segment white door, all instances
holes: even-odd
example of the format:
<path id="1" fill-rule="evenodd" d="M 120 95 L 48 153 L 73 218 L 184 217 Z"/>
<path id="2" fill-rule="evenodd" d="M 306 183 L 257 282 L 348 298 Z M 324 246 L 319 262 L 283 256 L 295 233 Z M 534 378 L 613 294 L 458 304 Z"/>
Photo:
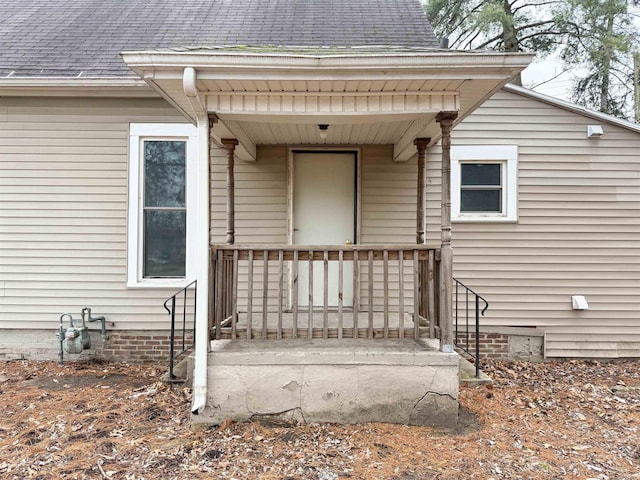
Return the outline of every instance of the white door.
<path id="1" fill-rule="evenodd" d="M 294 230 L 293 241 L 295 245 L 342 245 L 355 243 L 356 199 L 356 153 L 295 153 L 293 159 L 293 224 Z M 324 269 L 322 261 L 315 261 L 313 267 L 313 307 L 322 307 L 324 303 Z M 309 306 L 309 270 L 307 262 L 299 263 L 298 304 L 302 306 Z M 338 305 L 338 261 L 329 261 L 328 305 L 334 307 Z M 343 305 L 348 306 L 353 304 L 353 268 L 351 262 L 344 262 Z"/>

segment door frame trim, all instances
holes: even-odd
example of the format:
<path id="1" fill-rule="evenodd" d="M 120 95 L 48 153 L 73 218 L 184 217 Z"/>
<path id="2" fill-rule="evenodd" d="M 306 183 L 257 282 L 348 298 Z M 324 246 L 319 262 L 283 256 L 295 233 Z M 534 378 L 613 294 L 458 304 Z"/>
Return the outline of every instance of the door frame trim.
<path id="1" fill-rule="evenodd" d="M 360 244 L 361 218 L 361 175 L 362 153 L 361 147 L 333 145 L 331 146 L 303 146 L 292 146 L 288 148 L 287 167 L 287 245 L 296 245 L 293 243 L 294 233 L 294 213 L 293 209 L 294 181 L 294 157 L 295 153 L 353 153 L 355 157 L 356 172 L 355 173 L 355 229 L 354 244 Z"/>

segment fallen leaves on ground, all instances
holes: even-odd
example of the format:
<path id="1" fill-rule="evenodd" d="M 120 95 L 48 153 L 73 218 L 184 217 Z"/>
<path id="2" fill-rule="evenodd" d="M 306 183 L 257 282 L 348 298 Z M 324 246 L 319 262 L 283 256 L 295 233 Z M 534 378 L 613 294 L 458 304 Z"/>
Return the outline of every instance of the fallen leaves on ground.
<path id="1" fill-rule="evenodd" d="M 397 480 L 478 478 L 483 479 L 640 479 L 640 363 L 629 361 L 608 362 L 572 361 L 557 363 L 492 362 L 482 367 L 495 380 L 492 386 L 460 388 L 461 425 L 449 431 L 385 424 L 344 425 L 312 424 L 294 427 L 275 427 L 257 423 L 226 423 L 225 428 L 192 429 L 189 422 L 190 390 L 182 386 L 169 386 L 158 381 L 163 371 L 162 367 L 120 364 L 72 363 L 61 367 L 52 362 L 0 362 L 0 479 L 109 479 L 116 480 L 217 478 L 224 479 L 390 479 Z"/>

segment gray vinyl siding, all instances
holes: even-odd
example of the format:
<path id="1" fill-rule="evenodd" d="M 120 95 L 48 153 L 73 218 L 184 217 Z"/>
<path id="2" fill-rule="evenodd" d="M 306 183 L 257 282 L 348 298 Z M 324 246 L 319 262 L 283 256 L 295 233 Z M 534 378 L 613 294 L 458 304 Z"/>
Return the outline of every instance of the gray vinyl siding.
<path id="1" fill-rule="evenodd" d="M 60 313 L 69 312 L 78 318 L 82 307 L 91 306 L 95 315 L 103 315 L 119 329 L 167 329 L 168 323 L 162 303 L 173 290 L 127 289 L 127 202 L 129 122 L 184 122 L 166 102 L 157 99 L 1 97 L 0 102 L 0 328 L 56 328 Z"/>
<path id="2" fill-rule="evenodd" d="M 453 223 L 454 275 L 487 298 L 491 306 L 482 324 L 497 326 L 542 327 L 545 331 L 545 355 L 551 357 L 640 357 L 640 134 L 614 125 L 605 123 L 514 93 L 501 91 L 454 129 L 453 145 L 514 144 L 519 145 L 519 219 L 515 224 L 485 223 Z M 589 311 L 574 311 L 571 307 L 571 295 L 585 295 L 589 304 Z M 602 124 L 605 135 L 599 139 L 586 139 L 586 129 L 588 124 Z"/>

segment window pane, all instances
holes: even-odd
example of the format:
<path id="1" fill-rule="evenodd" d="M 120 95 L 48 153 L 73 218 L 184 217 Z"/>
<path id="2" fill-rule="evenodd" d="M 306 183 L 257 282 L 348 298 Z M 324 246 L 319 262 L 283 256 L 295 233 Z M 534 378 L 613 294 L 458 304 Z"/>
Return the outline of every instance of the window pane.
<path id="1" fill-rule="evenodd" d="M 185 165 L 186 141 L 144 141 L 144 161 L 145 207 L 185 207 L 185 178 L 186 170 Z"/>
<path id="2" fill-rule="evenodd" d="M 185 277 L 186 253 L 186 211 L 159 211 L 149 210 L 144 212 L 145 220 L 144 245 L 144 277 Z"/>
<path id="3" fill-rule="evenodd" d="M 496 212 L 500 213 L 502 211 L 501 204 L 501 189 L 465 189 L 461 191 L 461 212 Z"/>
<path id="4" fill-rule="evenodd" d="M 501 185 L 501 164 L 461 163 L 461 185 Z"/>

